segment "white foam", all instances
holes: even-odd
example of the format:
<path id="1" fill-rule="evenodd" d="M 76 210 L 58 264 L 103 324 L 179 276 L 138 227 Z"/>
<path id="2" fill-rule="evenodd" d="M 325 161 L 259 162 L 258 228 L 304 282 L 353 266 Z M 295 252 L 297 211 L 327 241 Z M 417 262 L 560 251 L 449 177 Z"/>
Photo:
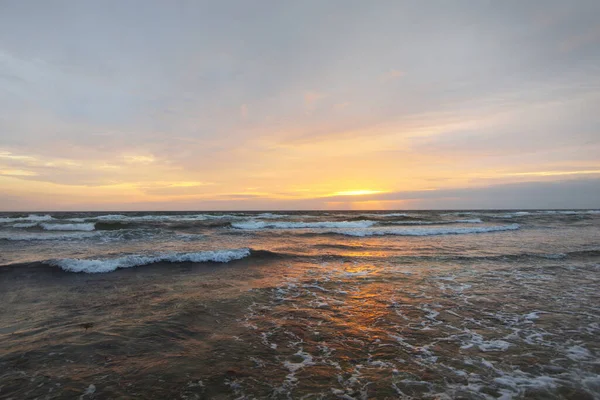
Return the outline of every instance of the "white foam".
<path id="1" fill-rule="evenodd" d="M 157 222 L 164 221 L 200 221 L 204 220 L 209 219 L 209 216 L 203 214 L 189 215 L 153 215 L 131 216 L 124 215 L 118 214 L 110 214 L 108 215 L 103 215 L 92 218 L 102 221 L 108 221 L 123 222 L 132 221 L 130 222 L 139 221 Z M 212 218 L 223 218 L 223 216 L 218 216 L 216 215 Z"/>
<path id="2" fill-rule="evenodd" d="M 573 210 L 553 211 L 550 210 L 546 211 L 538 211 L 538 213 L 543 214 L 549 214 L 570 215 L 579 215 L 592 214 L 592 215 L 596 214 L 600 214 L 600 210 Z"/>
<path id="3" fill-rule="evenodd" d="M 27 223 L 17 223 L 13 225 L 12 226 L 16 228 L 28 228 L 32 227 L 37 226 L 38 223 L 36 222 L 31 222 Z"/>
<path id="4" fill-rule="evenodd" d="M 385 214 L 377 213 L 372 213 L 368 214 L 363 214 L 361 215 L 376 217 L 409 217 L 409 214 L 403 213 L 389 213 Z"/>
<path id="5" fill-rule="evenodd" d="M 67 224 L 47 223 L 43 223 L 39 225 L 45 230 L 54 231 L 91 231 L 95 230 L 95 223 L 77 223 Z"/>
<path id="6" fill-rule="evenodd" d="M 420 220 L 414 221 L 403 221 L 395 223 L 398 225 L 438 225 L 449 224 L 460 223 L 465 224 L 482 223 L 483 221 L 478 218 L 473 219 L 469 219 L 451 220 L 444 220 L 424 221 Z"/>
<path id="7" fill-rule="evenodd" d="M 16 217 L 12 218 L 8 217 L 4 217 L 0 218 L 0 223 L 16 222 L 23 221 L 39 221 L 37 222 L 53 220 L 54 218 L 50 215 L 43 215 L 31 214 L 26 217 Z"/>
<path id="8" fill-rule="evenodd" d="M 490 215 L 490 217 L 501 218 L 508 218 L 528 216 L 545 215 L 595 215 L 600 214 L 600 210 L 541 210 L 537 211 L 521 211 L 513 212 L 502 214 L 496 214 Z"/>
<path id="9" fill-rule="evenodd" d="M 302 361 L 297 363 L 286 361 L 284 362 L 284 366 L 293 374 L 297 372 L 300 369 L 304 368 L 308 366 L 314 365 L 313 358 L 309 353 L 300 350 L 294 355 L 302 358 Z"/>
<path id="10" fill-rule="evenodd" d="M 569 348 L 568 348 L 566 352 L 567 353 L 567 357 L 575 361 L 579 361 L 587 359 L 592 357 L 592 354 L 585 348 L 581 346 L 573 346 Z"/>
<path id="11" fill-rule="evenodd" d="M 80 397 L 81 400 L 84 396 L 93 395 L 96 391 L 96 387 L 94 384 L 90 384 L 83 394 Z"/>
<path id="12" fill-rule="evenodd" d="M 265 213 L 261 213 L 261 214 L 256 215 L 256 218 L 267 219 L 275 219 L 288 217 L 288 215 L 282 214 Z"/>
<path id="13" fill-rule="evenodd" d="M 72 272 L 101 273 L 111 272 L 117 269 L 124 268 L 128 268 L 162 262 L 192 262 L 196 263 L 205 262 L 215 262 L 224 263 L 244 258 L 250 256 L 250 249 L 246 248 L 238 249 L 209 251 L 182 253 L 163 253 L 149 256 L 137 255 L 129 255 L 121 257 L 109 259 L 66 259 L 52 260 L 45 262 L 51 265 L 57 266 L 66 271 Z"/>
<path id="14" fill-rule="evenodd" d="M 506 351 L 512 344 L 508 342 L 503 340 L 493 339 L 495 340 L 484 340 L 483 336 L 476 332 L 466 329 L 465 332 L 470 335 L 470 338 L 462 342 L 464 343 L 461 347 L 461 349 L 468 349 L 477 346 L 480 350 L 484 352 L 497 351 Z"/>
<path id="15" fill-rule="evenodd" d="M 109 214 L 108 215 L 92 216 L 86 219 L 102 221 L 121 222 L 167 222 L 190 221 L 197 221 L 229 219 L 254 218 L 248 215 L 226 214 L 193 214 L 153 215 L 135 215 Z M 283 218 L 287 216 L 280 214 L 263 213 L 254 217 L 259 218 L 268 219 Z"/>
<path id="16" fill-rule="evenodd" d="M 361 237 L 368 236 L 398 235 L 401 236 L 428 236 L 439 235 L 462 234 L 471 234 L 504 231 L 510 231 L 519 229 L 521 225 L 515 224 L 509 225 L 494 226 L 480 227 L 450 227 L 428 228 L 405 228 L 401 227 L 368 229 L 344 230 L 334 230 L 320 233 L 331 233 L 344 235 Z"/>
<path id="17" fill-rule="evenodd" d="M 232 223 L 232 227 L 239 229 L 255 230 L 260 229 L 302 229 L 311 228 L 315 229 L 336 228 L 365 228 L 370 227 L 376 224 L 376 222 L 367 220 L 357 221 L 332 221 L 310 222 L 270 222 L 250 220 L 247 221 Z"/>
<path id="18" fill-rule="evenodd" d="M 467 219 L 457 220 L 453 222 L 460 223 L 482 223 L 482 220 L 478 218 L 473 218 L 475 219 Z"/>
<path id="19" fill-rule="evenodd" d="M 445 221 L 444 220 L 432 221 L 405 221 L 400 224 L 404 225 L 434 225 L 447 224 L 460 223 L 467 224 L 480 223 L 484 222 L 478 218 L 476 218 L 474 219 L 465 219 Z"/>

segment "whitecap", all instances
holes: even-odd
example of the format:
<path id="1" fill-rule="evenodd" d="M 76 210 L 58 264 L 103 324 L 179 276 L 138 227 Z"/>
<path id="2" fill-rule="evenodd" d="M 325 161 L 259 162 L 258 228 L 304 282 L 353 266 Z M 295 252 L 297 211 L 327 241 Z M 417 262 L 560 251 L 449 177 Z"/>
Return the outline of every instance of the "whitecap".
<path id="1" fill-rule="evenodd" d="M 50 223 L 43 223 L 39 225 L 45 230 L 54 231 L 91 231 L 95 230 L 95 223 L 74 223 L 70 224 Z"/>
<path id="2" fill-rule="evenodd" d="M 38 223 L 36 222 L 30 222 L 28 223 L 17 223 L 13 225 L 12 226 L 12 227 L 17 228 L 30 228 L 36 226 L 37 226 Z"/>
<path id="3" fill-rule="evenodd" d="M 265 213 L 261 213 L 261 214 L 256 215 L 256 218 L 267 219 L 275 219 L 288 217 L 288 215 L 282 214 Z"/>
<path id="4" fill-rule="evenodd" d="M 520 228 L 520 224 L 512 224 L 510 225 L 480 227 L 450 227 L 428 228 L 401 228 L 397 227 L 393 228 L 359 229 L 352 230 L 348 229 L 342 230 L 334 230 L 319 232 L 322 233 L 329 233 L 360 237 L 371 236 L 397 235 L 400 236 L 428 236 L 441 235 L 464 234 L 471 234 L 517 230 Z"/>
<path id="5" fill-rule="evenodd" d="M 50 215 L 43 215 L 31 214 L 26 217 L 1 217 L 0 219 L 0 223 L 18 222 L 21 221 L 39 221 L 37 222 L 53 220 L 54 218 Z"/>
<path id="6" fill-rule="evenodd" d="M 265 229 L 303 229 L 310 228 L 314 229 L 333 228 L 365 228 L 370 227 L 376 224 L 376 222 L 367 220 L 357 221 L 332 221 L 310 222 L 270 222 L 251 220 L 247 221 L 232 223 L 231 226 L 238 229 L 246 229 L 250 230 Z"/>
<path id="7" fill-rule="evenodd" d="M 191 221 L 202 221 L 214 219 L 231 219 L 248 218 L 248 216 L 241 217 L 241 216 L 234 214 L 181 214 L 165 215 L 163 214 L 137 215 L 109 214 L 107 215 L 102 215 L 88 218 L 91 219 L 95 219 L 99 221 L 120 222 L 168 222 Z M 266 216 L 262 218 L 275 218 L 275 214 L 270 214 L 272 216 Z"/>
<path id="8" fill-rule="evenodd" d="M 128 268 L 162 262 L 171 262 L 175 263 L 190 262 L 196 263 L 207 262 L 215 262 L 224 263 L 244 258 L 250 256 L 251 252 L 248 248 L 236 249 L 181 253 L 163 253 L 155 255 L 129 255 L 116 258 L 104 259 L 62 259 L 46 261 L 47 264 L 57 266 L 66 271 L 73 272 L 98 273 L 105 273 L 114 271 L 121 268 Z"/>

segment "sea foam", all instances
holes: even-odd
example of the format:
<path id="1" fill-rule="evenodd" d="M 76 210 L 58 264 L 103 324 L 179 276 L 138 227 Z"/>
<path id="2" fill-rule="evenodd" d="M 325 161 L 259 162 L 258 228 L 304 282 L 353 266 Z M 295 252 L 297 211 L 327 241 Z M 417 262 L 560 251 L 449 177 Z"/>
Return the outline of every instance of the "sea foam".
<path id="1" fill-rule="evenodd" d="M 155 255 L 146 256 L 142 255 L 129 255 L 121 257 L 108 259 L 59 259 L 45 262 L 50 265 L 57 266 L 66 271 L 71 272 L 98 273 L 105 273 L 115 271 L 116 269 L 136 267 L 161 262 L 192 262 L 196 263 L 207 262 L 215 262 L 224 263 L 244 258 L 250 256 L 251 252 L 249 248 L 209 251 L 180 253 L 163 253 Z"/>
<path id="2" fill-rule="evenodd" d="M 40 225 L 44 230 L 55 231 L 91 231 L 95 230 L 95 223 L 72 223 L 68 224 L 50 223 L 41 223 Z"/>
<path id="3" fill-rule="evenodd" d="M 367 220 L 357 221 L 332 221 L 310 222 L 270 222 L 250 220 L 231 224 L 232 227 L 239 229 L 248 229 L 252 230 L 261 229 L 295 229 L 314 228 L 318 229 L 329 228 L 367 228 L 376 224 L 376 222 Z"/>
<path id="4" fill-rule="evenodd" d="M 371 236 L 397 235 L 400 236 L 428 236 L 441 235 L 464 234 L 471 234 L 504 231 L 516 230 L 520 228 L 520 224 L 512 224 L 510 225 L 479 227 L 450 227 L 428 228 L 392 228 L 364 229 L 350 230 L 346 229 L 342 230 L 334 230 L 318 232 L 319 233 L 329 233 L 360 237 Z"/>
<path id="5" fill-rule="evenodd" d="M 33 221 L 37 222 L 53 220 L 54 218 L 50 215 L 43 215 L 31 214 L 26 217 L 1 217 L 0 219 L 0 223 L 18 222 L 23 221 Z"/>

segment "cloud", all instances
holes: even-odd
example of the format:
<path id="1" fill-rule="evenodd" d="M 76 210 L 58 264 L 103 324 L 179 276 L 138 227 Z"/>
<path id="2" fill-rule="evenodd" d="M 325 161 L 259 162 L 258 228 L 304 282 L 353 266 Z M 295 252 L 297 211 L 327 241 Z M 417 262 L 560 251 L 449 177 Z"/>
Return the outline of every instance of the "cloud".
<path id="1" fill-rule="evenodd" d="M 557 209 L 584 208 L 600 208 L 600 178 L 586 179 L 548 182 L 528 182 L 504 184 L 473 188 L 465 188 L 384 193 L 362 196 L 360 201 L 386 201 L 390 202 L 399 201 L 410 202 L 409 208 L 428 209 L 520 209 L 524 208 Z M 335 200 L 342 201 L 343 197 L 328 198 L 329 201 Z M 577 196 L 572 195 L 577 192 Z"/>
<path id="2" fill-rule="evenodd" d="M 401 78 L 405 76 L 405 73 L 402 71 L 394 69 L 390 69 L 383 77 L 382 79 L 384 82 Z"/>
<path id="3" fill-rule="evenodd" d="M 304 93 L 304 104 L 307 109 L 313 109 L 316 105 L 317 101 L 318 101 L 326 97 L 327 95 L 323 93 L 314 91 L 308 91 Z"/>
<path id="4" fill-rule="evenodd" d="M 218 182 L 219 191 L 207 206 L 240 207 L 288 207 L 278 193 L 296 193 L 295 198 L 370 188 L 393 192 L 437 187 L 443 189 L 528 180 L 554 180 L 585 175 L 563 172 L 598 170 L 600 78 L 596 67 L 600 61 L 597 32 L 598 0 L 582 0 L 571 6 L 557 0 L 537 4 L 521 2 L 424 2 L 336 0 L 325 2 L 187 2 L 175 4 L 154 0 L 139 4 L 109 0 L 107 4 L 85 2 L 75 7 L 45 3 L 7 2 L 0 16 L 0 171 L 11 171 L 10 182 L 4 173 L 0 191 L 15 194 L 35 193 L 62 204 L 80 201 L 81 207 L 91 204 L 84 191 L 98 188 L 99 203 L 108 204 L 114 192 L 99 187 L 121 185 L 130 189 L 119 201 L 133 205 L 148 201 L 169 208 L 166 197 L 210 196 L 212 187 L 160 185 L 165 182 Z M 242 193 L 245 187 L 260 187 L 269 197 L 222 200 L 219 193 Z M 319 199 L 312 206 L 327 207 Z M 307 188 L 307 192 L 293 192 L 298 187 Z"/>
<path id="5" fill-rule="evenodd" d="M 38 173 L 32 171 L 13 169 L 9 170 L 3 169 L 5 170 L 0 169 L 0 175 L 15 176 L 36 176 L 37 174 Z"/>

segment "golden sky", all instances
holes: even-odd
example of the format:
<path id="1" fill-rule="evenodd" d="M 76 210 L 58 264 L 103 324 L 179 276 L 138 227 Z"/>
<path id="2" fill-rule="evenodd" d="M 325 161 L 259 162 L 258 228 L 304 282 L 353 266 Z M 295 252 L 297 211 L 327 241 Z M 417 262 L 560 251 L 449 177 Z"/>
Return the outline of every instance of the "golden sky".
<path id="1" fill-rule="evenodd" d="M 335 209 L 600 207 L 597 194 L 600 181 L 600 72 L 600 35 L 594 15 L 600 10 L 597 1 L 582 1 L 569 8 L 563 2 L 549 1 L 542 7 L 514 2 L 500 4 L 463 2 L 422 3 L 408 2 L 256 2 L 231 1 L 218 4 L 146 2 L 142 13 L 134 4 L 81 3 L 77 8 L 40 3 L 33 14 L 26 3 L 2 4 L 0 14 L 0 210 L 130 210 Z"/>

